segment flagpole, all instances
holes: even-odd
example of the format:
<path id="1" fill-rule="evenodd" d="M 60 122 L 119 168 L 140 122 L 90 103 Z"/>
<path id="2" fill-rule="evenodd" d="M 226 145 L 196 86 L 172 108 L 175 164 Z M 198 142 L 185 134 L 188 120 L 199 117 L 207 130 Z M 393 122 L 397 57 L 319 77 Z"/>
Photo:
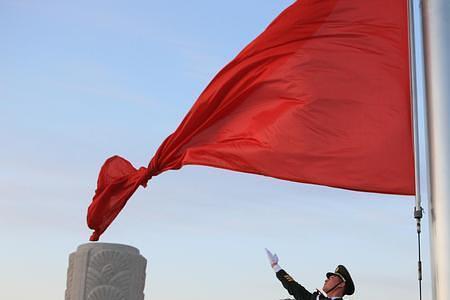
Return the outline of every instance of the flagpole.
<path id="1" fill-rule="evenodd" d="M 418 265 L 419 299 L 422 300 L 422 272 L 421 249 L 421 241 L 420 237 L 421 231 L 421 220 L 423 216 L 421 202 L 421 188 L 420 181 L 421 167 L 419 139 L 418 92 L 416 57 L 416 42 L 415 33 L 416 35 L 415 26 L 415 15 L 414 0 L 408 0 L 408 20 L 410 67 L 410 80 L 411 102 L 412 116 L 414 148 L 415 172 L 415 200 L 414 217 L 416 220 L 416 224 L 418 248 Z"/>
<path id="2" fill-rule="evenodd" d="M 431 249 L 433 284 L 433 300 L 446 300 L 450 298 L 450 186 L 450 60 L 449 54 L 450 48 L 450 0 L 424 0 L 422 9 L 424 34 L 424 49 L 427 98 L 428 124 L 430 163 L 430 176 L 431 196 L 429 201 Z"/>
<path id="3" fill-rule="evenodd" d="M 415 174 L 415 183 L 416 193 L 415 200 L 416 198 L 415 209 L 417 211 L 421 211 L 421 196 L 420 173 L 421 175 L 420 166 L 420 158 L 419 135 L 418 99 L 417 84 L 416 50 L 415 27 L 414 16 L 414 0 L 408 0 L 409 19 L 409 28 L 410 72 L 410 77 L 411 83 L 410 87 L 411 93 L 412 119 L 414 139 Z"/>

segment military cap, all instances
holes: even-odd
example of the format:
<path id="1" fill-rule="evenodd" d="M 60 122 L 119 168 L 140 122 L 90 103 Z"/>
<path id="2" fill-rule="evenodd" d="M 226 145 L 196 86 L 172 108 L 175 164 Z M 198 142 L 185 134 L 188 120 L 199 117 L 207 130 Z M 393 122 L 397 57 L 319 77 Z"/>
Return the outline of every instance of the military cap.
<path id="1" fill-rule="evenodd" d="M 348 271 L 343 265 L 338 265 L 335 271 L 333 272 L 328 272 L 326 275 L 328 279 L 331 275 L 335 275 L 341 278 L 345 283 L 345 294 L 347 295 L 351 295 L 354 293 L 355 289 L 354 284 L 349 272 Z"/>

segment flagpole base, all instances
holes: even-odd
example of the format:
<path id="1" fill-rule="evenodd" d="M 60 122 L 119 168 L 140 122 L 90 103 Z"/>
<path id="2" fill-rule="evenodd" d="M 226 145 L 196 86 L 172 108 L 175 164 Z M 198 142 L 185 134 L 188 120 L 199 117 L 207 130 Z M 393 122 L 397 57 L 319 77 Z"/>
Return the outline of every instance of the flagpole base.
<path id="1" fill-rule="evenodd" d="M 127 245 L 108 243 L 88 243 L 79 246 L 76 251 L 70 254 L 69 259 L 69 265 L 67 275 L 67 285 L 65 295 L 65 300 L 144 300 L 144 295 L 143 291 L 145 286 L 146 266 L 147 260 L 140 254 L 138 249 Z"/>

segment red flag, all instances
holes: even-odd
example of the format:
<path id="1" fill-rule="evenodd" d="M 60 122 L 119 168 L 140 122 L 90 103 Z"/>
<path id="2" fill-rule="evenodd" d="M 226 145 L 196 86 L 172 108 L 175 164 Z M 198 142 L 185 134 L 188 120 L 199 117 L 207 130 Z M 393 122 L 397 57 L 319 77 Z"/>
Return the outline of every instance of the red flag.
<path id="1" fill-rule="evenodd" d="M 217 74 L 198 99 L 176 131 L 163 142 L 147 168 L 135 169 L 124 158 L 112 157 L 106 161 L 100 173 L 96 193 L 88 211 L 88 226 L 95 230 L 90 240 L 96 240 L 117 215 L 139 185 L 145 185 L 151 177 L 171 169 L 178 169 L 187 164 L 204 165 L 263 175 L 300 182 L 318 184 L 355 190 L 409 195 L 414 194 L 414 172 L 410 104 L 407 17 L 407 1 L 375 0 L 370 1 L 318 0 L 303 0 L 294 3 L 277 17 L 264 32 L 246 47 L 239 55 Z"/>

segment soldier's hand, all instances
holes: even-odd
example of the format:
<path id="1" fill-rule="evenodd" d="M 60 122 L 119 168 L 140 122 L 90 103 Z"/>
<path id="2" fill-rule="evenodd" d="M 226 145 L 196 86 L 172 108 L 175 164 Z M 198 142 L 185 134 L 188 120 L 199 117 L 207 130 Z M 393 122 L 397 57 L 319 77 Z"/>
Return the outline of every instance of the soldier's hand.
<path id="1" fill-rule="evenodd" d="M 267 248 L 265 248 L 267 256 L 271 264 L 271 266 L 275 265 L 276 263 L 277 265 L 279 260 L 277 255 L 276 254 L 272 254 Z"/>
<path id="2" fill-rule="evenodd" d="M 266 253 L 271 265 L 275 272 L 277 272 L 282 269 L 278 266 L 278 262 L 279 260 L 277 255 L 276 254 L 272 254 L 266 247 Z"/>

